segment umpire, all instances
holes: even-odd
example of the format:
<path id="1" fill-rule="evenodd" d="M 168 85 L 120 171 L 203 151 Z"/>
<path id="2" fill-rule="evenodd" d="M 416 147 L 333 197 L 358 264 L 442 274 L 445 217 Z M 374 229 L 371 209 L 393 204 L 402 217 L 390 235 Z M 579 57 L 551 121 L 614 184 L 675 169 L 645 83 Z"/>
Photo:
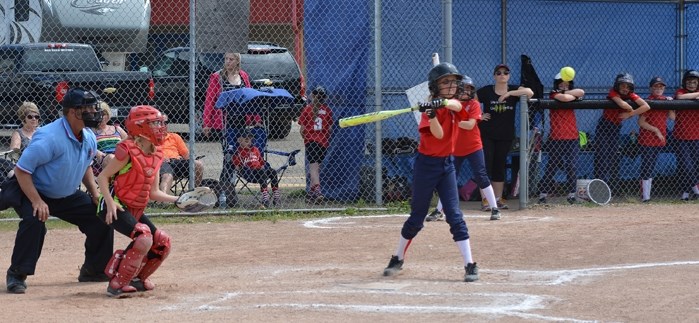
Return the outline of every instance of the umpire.
<path id="1" fill-rule="evenodd" d="M 6 278 L 8 293 L 24 294 L 27 286 L 25 281 L 28 275 L 34 275 L 36 266 L 42 250 L 46 230 L 45 221 L 51 215 L 78 226 L 80 231 L 85 235 L 85 259 L 78 278 L 79 282 L 94 281 L 109 281 L 103 271 L 112 254 L 113 246 L 113 230 L 96 216 L 96 208 L 98 192 L 90 165 L 97 150 L 95 136 L 89 128 L 96 127 L 102 118 L 96 94 L 80 88 L 73 88 L 68 90 L 61 103 L 64 116 L 37 130 L 30 144 L 23 152 L 15 168 L 17 182 L 23 193 L 19 203 L 13 207 L 21 219 L 16 236 L 11 262 Z M 90 195 L 78 189 L 82 181 Z"/>

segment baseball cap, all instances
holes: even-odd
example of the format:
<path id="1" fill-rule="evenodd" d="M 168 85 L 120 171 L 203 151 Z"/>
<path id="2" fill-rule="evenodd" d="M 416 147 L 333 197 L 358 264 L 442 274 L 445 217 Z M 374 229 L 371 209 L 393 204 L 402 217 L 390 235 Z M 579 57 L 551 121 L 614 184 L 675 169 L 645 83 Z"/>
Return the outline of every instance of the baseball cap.
<path id="1" fill-rule="evenodd" d="M 70 88 L 66 93 L 61 102 L 61 106 L 66 107 L 73 108 L 73 107 L 77 108 L 86 106 L 97 105 L 99 97 L 95 92 L 91 91 L 86 91 L 85 89 L 78 87 L 74 88 Z"/>
<path id="2" fill-rule="evenodd" d="M 498 65 L 494 68 L 493 73 L 497 72 L 498 70 L 503 68 L 507 70 L 508 71 L 510 71 L 510 69 L 508 65 L 504 64 L 500 64 Z"/>
<path id="3" fill-rule="evenodd" d="M 241 130 L 238 135 L 238 138 L 253 138 L 254 136 L 252 132 L 248 129 L 243 129 L 245 130 Z"/>
<path id="4" fill-rule="evenodd" d="M 661 77 L 657 76 L 656 76 L 652 78 L 649 83 L 649 87 L 653 87 L 655 84 L 659 83 L 663 85 L 664 86 L 666 86 L 666 84 Z"/>

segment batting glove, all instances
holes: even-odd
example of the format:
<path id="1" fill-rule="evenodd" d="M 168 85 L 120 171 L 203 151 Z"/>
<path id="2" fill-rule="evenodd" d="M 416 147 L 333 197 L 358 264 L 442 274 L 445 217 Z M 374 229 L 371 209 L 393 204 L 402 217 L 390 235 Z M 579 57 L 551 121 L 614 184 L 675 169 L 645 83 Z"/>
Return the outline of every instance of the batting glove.
<path id="1" fill-rule="evenodd" d="M 437 114 L 437 110 L 435 109 L 426 109 L 425 112 L 429 119 L 433 119 L 435 118 Z"/>
<path id="2" fill-rule="evenodd" d="M 431 109 L 435 110 L 440 108 L 443 107 L 444 100 L 442 99 L 434 99 L 428 102 L 420 103 L 419 104 L 419 110 L 422 112 L 426 112 L 427 109 Z"/>

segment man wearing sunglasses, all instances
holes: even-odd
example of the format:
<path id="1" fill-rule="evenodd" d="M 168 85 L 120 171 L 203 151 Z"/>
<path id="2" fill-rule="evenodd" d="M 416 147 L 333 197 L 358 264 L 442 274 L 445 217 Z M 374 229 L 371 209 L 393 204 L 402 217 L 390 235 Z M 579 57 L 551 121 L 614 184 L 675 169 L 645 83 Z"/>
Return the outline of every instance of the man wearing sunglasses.
<path id="1" fill-rule="evenodd" d="M 499 64 L 494 69 L 493 75 L 495 80 L 495 84 L 482 87 L 477 92 L 477 98 L 483 104 L 482 119 L 479 123 L 487 172 L 492 184 L 497 201 L 497 209 L 508 209 L 502 198 L 506 171 L 506 160 L 515 136 L 515 108 L 520 96 L 525 95 L 530 99 L 533 95 L 533 90 L 522 86 L 509 85 L 510 75 L 510 68 L 504 64 Z M 482 211 L 491 211 L 492 208 L 484 198 L 482 204 Z"/>
<path id="2" fill-rule="evenodd" d="M 16 183 L 22 189 L 13 207 L 21 219 L 17 233 L 10 267 L 7 272 L 6 285 L 8 293 L 21 294 L 27 292 L 26 276 L 34 275 L 46 232 L 45 220 L 51 215 L 78 226 L 80 230 L 86 237 L 85 244 L 85 258 L 78 277 L 79 282 L 100 281 L 109 281 L 103 271 L 112 255 L 113 247 L 113 230 L 96 216 L 98 193 L 97 188 L 90 165 L 96 154 L 97 148 L 95 134 L 88 128 L 97 126 L 102 118 L 97 95 L 80 88 L 70 88 L 62 100 L 63 117 L 37 130 L 31 142 L 23 152 L 15 168 Z M 87 189 L 88 194 L 79 189 L 81 182 Z"/>

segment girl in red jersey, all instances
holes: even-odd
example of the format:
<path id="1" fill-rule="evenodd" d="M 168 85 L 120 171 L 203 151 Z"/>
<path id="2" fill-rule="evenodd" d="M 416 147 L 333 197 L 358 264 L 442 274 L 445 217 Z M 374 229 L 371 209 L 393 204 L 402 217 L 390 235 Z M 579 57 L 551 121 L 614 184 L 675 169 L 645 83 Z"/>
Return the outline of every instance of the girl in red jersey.
<path id="1" fill-rule="evenodd" d="M 158 110 L 150 106 L 137 106 L 132 108 L 126 121 L 126 125 L 129 137 L 117 144 L 114 157 L 100 174 L 97 179 L 101 195 L 97 212 L 99 217 L 118 232 L 133 240 L 124 250 L 116 250 L 104 272 L 111 278 L 107 289 L 108 295 L 118 297 L 125 293 L 150 290 L 156 286 L 148 279 L 169 255 L 171 243 L 169 235 L 155 226 L 144 213 L 149 200 L 174 203 L 178 198 L 159 190 L 159 171 L 163 158 L 163 152 L 156 146 L 161 145 L 167 132 L 163 116 Z"/>
<path id="2" fill-rule="evenodd" d="M 642 202 L 649 202 L 651 197 L 652 177 L 653 170 L 658 156 L 662 149 L 667 144 L 667 118 L 675 120 L 675 112 L 671 110 L 651 110 L 640 115 L 638 120 L 639 130 L 638 143 L 640 147 L 641 163 L 641 176 Z M 656 76 L 651 79 L 649 86 L 651 93 L 648 100 L 672 100 L 672 98 L 664 95 L 666 85 L 662 78 Z"/>
<path id="3" fill-rule="evenodd" d="M 690 190 L 694 193 L 694 197 L 699 196 L 699 188 L 696 187 L 699 180 L 699 126 L 699 110 L 678 110 L 676 113 L 676 119 L 673 134 L 674 138 L 677 139 L 678 149 L 678 160 L 685 176 L 683 176 L 681 186 L 684 190 L 681 198 L 684 202 L 689 200 Z M 699 99 L 699 72 L 695 70 L 689 70 L 683 75 L 682 82 L 682 88 L 678 89 L 675 94 L 675 99 L 688 99 L 695 100 Z"/>
<path id="4" fill-rule="evenodd" d="M 453 155 L 458 129 L 455 125 L 460 121 L 468 119 L 460 101 L 456 99 L 458 84 L 463 78 L 455 66 L 449 63 L 441 63 L 432 68 L 428 75 L 428 85 L 433 101 L 420 104 L 423 113 L 419 126 L 420 140 L 414 165 L 411 210 L 409 218 L 404 222 L 396 251 L 383 273 L 384 276 L 393 276 L 402 269 L 405 254 L 412 240 L 423 227 L 433 193 L 436 189 L 443 203 L 447 222 L 450 226 L 450 231 L 462 255 L 465 268 L 464 281 L 470 282 L 478 279 L 478 267 L 472 258 L 468 230 L 459 206 Z"/>
<path id="5" fill-rule="evenodd" d="M 610 184 L 613 189 L 618 177 L 618 172 L 620 156 L 617 152 L 622 121 L 650 110 L 649 105 L 639 96 L 634 91 L 634 83 L 633 76 L 627 72 L 616 75 L 613 87 L 609 92 L 607 98 L 615 103 L 614 107 L 605 109 L 595 129 L 595 141 L 594 172 L 595 178 L 601 179 Z M 625 100 L 631 100 L 637 104 L 638 108 L 634 110 Z"/>
<path id="6" fill-rule="evenodd" d="M 474 98 L 475 94 L 475 87 L 471 78 L 465 75 L 460 83 L 459 94 L 459 98 L 463 107 L 467 114 L 467 119 L 458 123 L 458 134 L 455 146 L 454 157 L 455 172 L 457 178 L 464 161 L 468 160 L 474 181 L 481 190 L 481 196 L 484 196 L 490 205 L 497 205 L 497 200 L 492 186 L 487 174 L 480 132 L 477 124 L 481 119 L 482 115 L 479 101 Z M 443 209 L 441 199 L 440 199 L 436 208 L 426 219 L 426 221 L 440 220 L 443 215 Z M 490 220 L 499 220 L 501 216 L 500 211 L 497 206 L 491 209 L 491 215 Z"/>
<path id="7" fill-rule="evenodd" d="M 560 168 L 566 174 L 568 182 L 568 192 L 567 201 L 571 204 L 575 202 L 577 171 L 576 167 L 580 149 L 579 142 L 579 134 L 577 129 L 575 111 L 572 109 L 550 109 L 550 124 L 551 132 L 547 143 L 549 154 L 549 159 L 541 182 L 542 186 L 540 190 L 539 203 L 546 203 L 548 194 L 553 187 L 555 175 Z M 553 89 L 550 93 L 549 98 L 562 102 L 569 102 L 582 98 L 585 90 L 573 88 L 573 81 L 565 82 L 562 78 L 559 72 L 554 78 Z"/>
<path id="8" fill-rule="evenodd" d="M 312 104 L 305 107 L 302 111 L 298 121 L 300 128 L 301 137 L 303 138 L 306 152 L 306 158 L 309 164 L 310 185 L 310 189 L 307 195 L 307 201 L 310 203 L 319 203 L 323 201 L 320 184 L 320 167 L 330 143 L 332 133 L 333 117 L 332 111 L 326 103 L 327 95 L 325 90 L 322 86 L 318 86 L 312 92 Z"/>

